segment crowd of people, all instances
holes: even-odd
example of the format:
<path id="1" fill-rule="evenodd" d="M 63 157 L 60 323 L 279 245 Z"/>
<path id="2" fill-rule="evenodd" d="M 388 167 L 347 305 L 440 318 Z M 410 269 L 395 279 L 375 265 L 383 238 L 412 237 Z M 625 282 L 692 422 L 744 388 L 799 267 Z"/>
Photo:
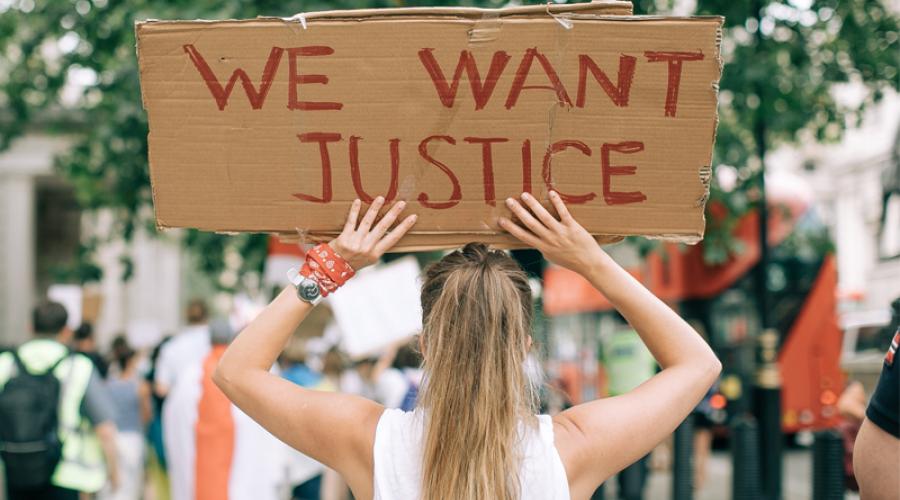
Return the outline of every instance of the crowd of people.
<path id="1" fill-rule="evenodd" d="M 339 475 L 278 441 L 228 401 L 211 381 L 211 373 L 225 348 L 237 332 L 234 324 L 223 317 L 211 318 L 203 300 L 192 300 L 186 308 L 186 327 L 175 335 L 167 336 L 147 353 L 133 349 L 124 335 L 115 336 L 105 353 L 100 350 L 89 322 L 73 330 L 66 326 L 68 315 L 63 305 L 45 300 L 33 310 L 34 338 L 0 355 L 0 390 L 10 388 L 13 396 L 0 396 L 0 426 L 23 427 L 23 422 L 48 420 L 31 432 L 44 435 L 54 419 L 44 414 L 58 413 L 63 431 L 57 439 L 60 457 L 56 470 L 35 471 L 33 455 L 6 461 L 7 499 L 72 499 L 94 494 L 98 500 L 259 498 L 264 499 L 344 499 L 349 493 Z M 413 409 L 422 375 L 420 357 L 413 343 L 399 343 L 377 357 L 350 360 L 337 347 L 310 353 L 302 341 L 293 343 L 271 370 L 297 385 L 323 391 L 342 391 L 364 396 L 391 408 Z M 46 391 L 32 391 L 42 381 L 31 381 L 32 397 L 14 394 L 19 372 L 29 376 L 48 372 L 57 377 L 59 397 L 47 397 Z M 53 457 L 43 461 L 52 465 Z"/>
<path id="2" fill-rule="evenodd" d="M 7 463 L 7 499 L 73 499 L 93 492 L 99 500 L 256 498 L 267 499 L 346 499 L 350 490 L 337 473 L 281 443 L 234 406 L 211 382 L 213 369 L 236 331 L 230 322 L 219 317 L 211 321 L 204 301 L 194 300 L 186 309 L 187 326 L 177 335 L 166 337 L 149 352 L 137 352 L 121 334 L 113 339 L 106 354 L 100 353 L 90 323 L 71 331 L 65 327 L 67 312 L 59 303 L 41 302 L 33 311 L 34 337 L 16 350 L 0 355 L 0 390 L 12 377 L 13 366 L 20 363 L 26 371 L 61 373 L 60 422 L 75 432 L 64 436 L 69 444 L 62 444 L 60 464 L 47 483 L 34 488 L 27 481 L 34 473 L 32 464 Z M 341 391 L 364 396 L 392 409 L 413 410 L 423 375 L 421 354 L 415 340 L 394 345 L 379 356 L 350 361 L 335 347 L 310 353 L 305 341 L 291 342 L 272 370 L 297 386 L 331 392 Z M 602 338 L 599 357 L 608 396 L 625 394 L 653 376 L 659 368 L 633 329 L 619 316 L 618 326 Z M 617 474 L 617 498 L 628 500 L 643 498 L 649 472 L 649 454 Z M 858 383 L 849 384 L 839 405 L 848 422 L 855 422 L 854 437 L 865 417 L 867 398 Z M 695 487 L 701 488 L 710 446 L 709 425 L 699 425 L 694 448 Z M 554 414 L 571 407 L 564 391 L 545 383 L 540 396 L 542 413 Z M 41 421 L 40 408 L 11 414 L 0 397 L 0 425 L 15 426 L 26 420 Z M 705 419 L 703 401 L 695 410 L 694 424 Z M 857 490 L 850 457 L 847 463 L 851 487 Z M 83 380 L 78 389 L 68 388 L 74 380 Z M 601 487 L 591 498 L 606 498 Z M 530 374 L 540 384 L 540 368 Z M 35 398 L 13 400 L 19 405 Z M 851 454 L 853 441 L 845 447 Z M 75 411 L 69 406 L 80 400 Z"/>
<path id="3" fill-rule="evenodd" d="M 340 237 L 307 251 L 304 280 L 321 279 L 323 288 L 287 287 L 245 326 L 210 314 L 204 301 L 194 299 L 186 309 L 186 329 L 161 341 L 147 357 L 131 348 L 126 336 L 115 337 L 108 354 L 100 354 L 89 324 L 70 331 L 66 308 L 55 302 L 43 301 L 33 309 L 33 339 L 0 354 L 0 442 L 8 500 L 76 500 L 95 496 L 100 500 L 342 499 L 354 498 L 444 500 L 601 498 L 596 490 L 618 473 L 620 498 L 641 498 L 648 454 L 689 416 L 703 407 L 722 366 L 700 333 L 622 269 L 568 213 L 559 195 L 550 193 L 559 220 L 529 195 L 506 202 L 532 233 L 505 219 L 502 227 L 543 253 L 548 260 L 582 273 L 621 312 L 620 328 L 605 339 L 602 355 L 610 396 L 552 410 L 540 404 L 542 381 L 532 347 L 533 291 L 525 273 L 508 254 L 476 243 L 450 253 L 424 271 L 422 290 L 423 327 L 418 337 L 386 349 L 380 356 L 349 361 L 338 349 L 285 349 L 324 291 L 333 292 L 359 269 L 377 261 L 415 221 L 414 215 L 392 232 L 387 231 L 404 207 L 400 201 L 373 227 L 383 199 L 379 197 L 357 226 L 360 202 L 356 200 Z M 882 377 L 864 416 L 861 397 L 856 412 L 862 420 L 852 462 L 864 498 L 889 498 L 886 468 L 897 463 L 897 370 L 893 363 L 900 340 L 899 327 L 885 358 Z"/>

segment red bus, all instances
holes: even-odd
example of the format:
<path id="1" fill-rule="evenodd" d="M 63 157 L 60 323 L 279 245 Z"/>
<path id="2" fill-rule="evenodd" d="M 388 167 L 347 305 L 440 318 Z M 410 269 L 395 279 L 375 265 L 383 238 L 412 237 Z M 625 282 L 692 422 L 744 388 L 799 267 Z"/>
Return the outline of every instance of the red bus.
<path id="1" fill-rule="evenodd" d="M 842 335 L 837 316 L 837 272 L 832 243 L 826 228 L 809 204 L 799 196 L 769 196 L 769 262 L 767 276 L 770 321 L 780 335 L 778 362 L 782 383 L 782 429 L 788 433 L 832 427 L 839 422 L 835 404 L 846 382 L 840 366 Z M 718 406 L 734 405 L 751 382 L 756 366 L 756 349 L 754 333 L 759 331 L 754 274 L 759 259 L 758 214 L 751 212 L 738 222 L 733 235 L 742 242 L 743 250 L 718 266 L 704 263 L 702 244 L 690 248 L 668 243 L 627 269 L 657 295 L 705 330 L 711 345 L 723 361 L 724 369 L 720 390 L 723 396 L 714 400 Z M 545 314 L 553 319 L 551 323 L 588 312 L 600 317 L 612 308 L 604 297 L 577 274 L 557 267 L 549 267 L 544 274 L 543 306 Z M 550 363 L 551 376 L 558 378 L 572 401 L 576 402 L 603 394 L 603 383 L 590 352 L 594 347 L 589 342 L 586 350 L 575 356 L 565 356 Z M 722 407 L 723 421 L 728 412 Z"/>

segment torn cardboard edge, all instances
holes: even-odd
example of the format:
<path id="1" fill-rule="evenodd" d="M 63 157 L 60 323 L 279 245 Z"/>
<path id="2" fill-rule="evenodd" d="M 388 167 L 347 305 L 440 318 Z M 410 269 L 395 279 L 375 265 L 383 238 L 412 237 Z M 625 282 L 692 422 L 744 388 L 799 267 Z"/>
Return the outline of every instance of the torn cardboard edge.
<path id="1" fill-rule="evenodd" d="M 631 1 L 611 0 L 602 0 L 588 3 L 531 5 L 525 6 L 510 6 L 497 9 L 470 7 L 407 7 L 380 9 L 360 9 L 321 11 L 302 14 L 307 19 L 343 19 L 359 17 L 371 18 L 405 16 L 426 16 L 437 15 L 443 17 L 453 16 L 470 18 L 491 17 L 526 16 L 575 12 L 587 13 L 592 12 L 601 12 L 613 15 L 633 15 L 633 6 Z"/>
<path id="2" fill-rule="evenodd" d="M 244 23 L 262 20 L 274 20 L 289 21 L 374 19 L 399 17 L 422 18 L 438 17 L 443 18 L 480 19 L 480 18 L 525 17 L 571 13 L 576 14 L 600 14 L 614 16 L 633 16 L 633 7 L 631 1 L 611 0 L 595 1 L 589 3 L 532 5 L 528 6 L 513 6 L 496 9 L 469 7 L 408 7 L 377 9 L 361 9 L 316 11 L 299 13 L 289 17 L 261 16 L 253 19 L 207 20 L 172 20 L 150 19 L 135 22 L 136 26 L 147 23 L 202 23 L 233 22 Z"/>
<path id="3" fill-rule="evenodd" d="M 458 233 L 456 234 L 408 234 L 388 253 L 405 252 L 436 251 L 460 247 L 472 242 L 484 243 L 498 249 L 524 249 L 530 247 L 508 234 L 474 234 Z M 295 234 L 269 233 L 287 243 L 324 243 L 336 238 L 337 234 Z M 626 237 L 619 235 L 595 235 L 594 237 L 598 244 L 605 245 L 621 242 Z"/>
<path id="4" fill-rule="evenodd" d="M 198 25 L 193 27 L 210 27 L 227 24 L 242 25 L 267 25 L 275 23 L 279 23 L 287 25 L 299 22 L 299 17 L 288 18 L 274 17 L 260 17 L 249 19 L 214 19 L 172 20 L 150 19 L 135 21 L 135 30 L 138 35 L 142 29 L 152 28 L 156 30 L 162 29 L 179 30 L 191 25 Z M 725 20 L 724 16 L 712 15 L 672 16 L 658 16 L 619 14 L 594 14 L 569 11 L 559 14 L 567 14 L 567 19 L 589 21 L 637 22 L 656 21 L 702 22 L 715 21 L 719 23 L 719 34 L 717 43 L 721 44 L 721 28 Z M 453 17 L 433 15 L 405 15 L 402 20 L 419 21 L 457 20 L 472 22 L 495 20 L 500 22 L 516 18 L 534 20 L 546 16 L 550 19 L 556 19 L 553 11 L 550 16 L 545 10 L 538 14 L 517 16 Z M 345 23 L 355 21 L 398 21 L 400 16 L 340 17 L 321 17 L 311 18 L 306 14 L 302 14 L 306 21 Z"/>

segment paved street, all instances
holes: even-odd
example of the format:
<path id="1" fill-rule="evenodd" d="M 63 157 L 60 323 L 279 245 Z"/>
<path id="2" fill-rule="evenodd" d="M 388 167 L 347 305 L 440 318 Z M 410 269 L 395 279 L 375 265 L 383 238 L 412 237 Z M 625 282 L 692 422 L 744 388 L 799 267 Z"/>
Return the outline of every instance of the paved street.
<path id="1" fill-rule="evenodd" d="M 784 500 L 812 500 L 812 463 L 810 450 L 788 450 L 785 455 L 784 466 Z M 731 458 L 727 451 L 719 451 L 712 455 L 709 462 L 708 481 L 704 489 L 696 495 L 694 500 L 727 500 L 731 498 Z M 651 474 L 645 498 L 649 500 L 663 500 L 671 498 L 671 472 L 655 472 Z M 614 481 L 610 481 L 607 493 L 607 499 L 614 499 Z M 847 494 L 847 500 L 859 497 Z"/>

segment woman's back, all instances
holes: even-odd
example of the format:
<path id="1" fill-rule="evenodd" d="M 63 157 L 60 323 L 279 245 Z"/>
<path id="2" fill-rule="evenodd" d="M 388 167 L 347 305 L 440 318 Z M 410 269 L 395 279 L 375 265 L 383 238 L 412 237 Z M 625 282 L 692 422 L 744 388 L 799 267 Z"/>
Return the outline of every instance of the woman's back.
<path id="1" fill-rule="evenodd" d="M 140 407 L 139 380 L 134 376 L 130 376 L 125 378 L 119 377 L 115 377 L 107 380 L 106 385 L 109 394 L 116 408 L 116 417 L 115 421 L 117 428 L 120 432 L 134 432 L 138 433 L 143 432 L 143 426 L 141 418 Z"/>
<path id="2" fill-rule="evenodd" d="M 624 315 L 662 367 L 662 371 L 627 394 L 579 404 L 553 417 L 538 417 L 538 430 L 523 434 L 521 422 L 533 421 L 535 394 L 524 367 L 530 351 L 534 301 L 531 284 L 521 268 L 507 255 L 476 243 L 446 255 L 424 273 L 421 296 L 423 325 L 419 340 L 426 382 L 418 398 L 421 415 L 391 411 L 360 397 L 306 390 L 268 373 L 271 366 L 318 298 L 308 285 L 316 273 L 325 273 L 319 292 L 331 293 L 355 271 L 372 263 L 399 241 L 416 220 L 414 214 L 390 230 L 406 203 L 400 200 L 376 223 L 385 198 L 376 198 L 360 222 L 361 201 L 355 200 L 339 237 L 308 252 L 300 288 L 286 288 L 232 343 L 220 363 L 214 380 L 231 399 L 276 436 L 342 474 L 358 499 L 469 500 L 535 498 L 590 498 L 602 482 L 649 452 L 690 413 L 719 374 L 721 365 L 703 339 L 665 303 L 659 300 L 599 247 L 594 237 L 572 217 L 559 194 L 551 190 L 549 196 L 555 215 L 528 192 L 506 203 L 518 222 L 500 216 L 500 227 L 543 254 L 549 261 L 580 273 Z"/>
<path id="3" fill-rule="evenodd" d="M 421 410 L 410 412 L 387 408 L 381 416 L 375 433 L 374 454 L 374 500 L 402 500 L 421 498 L 422 464 L 422 445 L 424 429 L 423 414 Z M 537 417 L 538 428 L 523 427 L 525 434 L 522 443 L 522 462 L 519 473 L 521 499 L 560 500 L 570 498 L 565 469 L 554 444 L 553 424 L 550 416 L 542 415 Z"/>

